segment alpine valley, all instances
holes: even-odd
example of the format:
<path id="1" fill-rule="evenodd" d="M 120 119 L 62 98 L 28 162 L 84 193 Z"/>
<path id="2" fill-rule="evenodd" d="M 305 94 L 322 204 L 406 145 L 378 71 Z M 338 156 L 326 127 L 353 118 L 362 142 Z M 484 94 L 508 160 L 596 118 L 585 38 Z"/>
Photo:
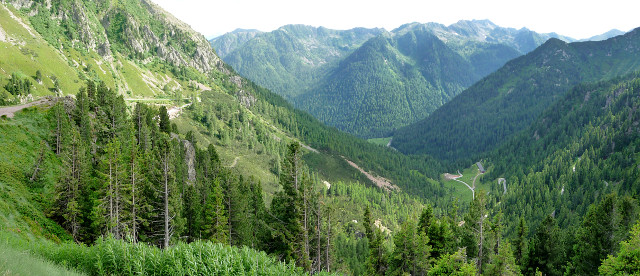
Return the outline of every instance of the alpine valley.
<path id="1" fill-rule="evenodd" d="M 393 30 L 359 28 L 343 30 L 289 24 L 271 32 L 239 29 L 210 41 L 150 0 L 7 0 L 0 2 L 0 275 L 553 275 L 631 275 L 640 274 L 640 205 L 640 28 L 626 33 L 614 30 L 581 42 L 562 35 L 499 27 L 487 20 L 460 21 L 452 25 L 410 23 Z"/>

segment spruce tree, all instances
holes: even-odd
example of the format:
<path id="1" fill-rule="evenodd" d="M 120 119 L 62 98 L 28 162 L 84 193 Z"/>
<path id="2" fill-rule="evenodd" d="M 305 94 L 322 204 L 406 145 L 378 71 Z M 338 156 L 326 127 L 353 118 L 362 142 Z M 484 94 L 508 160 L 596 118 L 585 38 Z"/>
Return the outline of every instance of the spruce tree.
<path id="1" fill-rule="evenodd" d="M 389 259 L 389 268 L 388 275 L 403 275 L 407 274 L 414 275 L 424 275 L 427 271 L 429 267 L 429 261 L 431 248 L 428 244 L 428 238 L 424 232 L 418 230 L 415 221 L 409 220 L 403 223 L 399 231 L 395 234 L 394 239 L 395 248 Z"/>

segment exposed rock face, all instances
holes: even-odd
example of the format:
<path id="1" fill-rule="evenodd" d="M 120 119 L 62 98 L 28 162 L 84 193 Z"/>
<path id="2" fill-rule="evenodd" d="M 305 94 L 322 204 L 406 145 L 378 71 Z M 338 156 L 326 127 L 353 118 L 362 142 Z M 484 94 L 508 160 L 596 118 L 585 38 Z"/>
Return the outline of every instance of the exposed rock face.
<path id="1" fill-rule="evenodd" d="M 28 9 L 32 7 L 34 2 L 35 1 L 29 0 L 14 0 L 4 1 L 4 0 L 1 2 L 9 3 L 19 10 L 24 8 Z"/>
<path id="2" fill-rule="evenodd" d="M 241 104 L 246 107 L 248 108 L 252 106 L 257 100 L 253 95 L 248 92 L 247 92 L 244 90 L 240 90 L 236 92 L 236 94 L 237 98 L 240 103 Z"/>
<path id="3" fill-rule="evenodd" d="M 88 6 L 85 1 L 71 1 L 63 4 L 53 1 L 9 0 L 4 2 L 11 4 L 17 9 L 29 9 L 29 15 L 36 15 L 47 10 L 52 20 L 61 26 L 71 22 L 75 28 L 73 37 L 69 37 L 73 45 L 81 44 L 107 58 L 111 56 L 113 49 L 118 49 L 123 55 L 143 59 L 150 55 L 174 65 L 192 67 L 206 74 L 216 69 L 226 72 L 220 59 L 216 54 L 205 37 L 191 29 L 188 25 L 180 21 L 152 2 L 145 0 L 133 4 L 138 6 L 135 12 L 116 6 L 109 1 L 101 0 L 95 1 L 94 6 Z M 108 29 L 117 23 L 116 37 L 113 31 Z M 155 29 L 151 26 L 163 26 Z M 99 12 L 92 12 L 97 8 Z"/>

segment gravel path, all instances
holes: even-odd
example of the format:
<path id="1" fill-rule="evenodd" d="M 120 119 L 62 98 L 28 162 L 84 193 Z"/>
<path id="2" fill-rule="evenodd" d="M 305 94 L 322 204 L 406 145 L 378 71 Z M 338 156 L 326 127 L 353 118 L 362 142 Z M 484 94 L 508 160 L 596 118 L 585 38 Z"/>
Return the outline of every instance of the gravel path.
<path id="1" fill-rule="evenodd" d="M 45 104 L 43 103 L 47 103 L 50 101 L 47 99 L 39 99 L 39 100 L 29 103 L 21 105 L 16 106 L 0 107 L 0 117 L 5 115 L 9 118 L 13 118 L 14 117 L 14 113 L 26 108 L 36 105 Z"/>

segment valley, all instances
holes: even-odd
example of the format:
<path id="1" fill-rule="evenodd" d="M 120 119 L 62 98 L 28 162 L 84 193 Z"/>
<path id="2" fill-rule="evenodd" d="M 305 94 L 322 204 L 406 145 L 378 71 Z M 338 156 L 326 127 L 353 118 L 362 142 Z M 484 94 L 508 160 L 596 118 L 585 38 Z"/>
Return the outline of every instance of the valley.
<path id="1" fill-rule="evenodd" d="M 502 27 L 487 20 L 462 20 L 449 25 L 434 23 L 408 23 L 391 30 L 360 27 L 344 30 L 288 24 L 272 31 L 240 29 L 209 40 L 151 0 L 86 1 L 82 0 L 40 1 L 7 0 L 0 4 L 0 274 L 12 275 L 484 275 L 637 275 L 640 177 L 640 29 L 623 32 L 615 30 L 580 41 L 560 34 Z"/>

